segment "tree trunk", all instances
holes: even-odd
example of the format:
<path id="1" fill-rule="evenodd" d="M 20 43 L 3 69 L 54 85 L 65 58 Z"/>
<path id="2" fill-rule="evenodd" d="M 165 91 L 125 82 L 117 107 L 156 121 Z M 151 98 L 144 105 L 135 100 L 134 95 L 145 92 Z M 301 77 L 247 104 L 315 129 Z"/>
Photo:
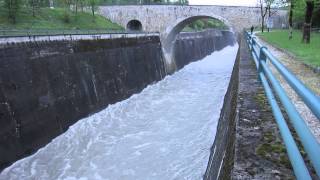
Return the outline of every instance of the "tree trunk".
<path id="1" fill-rule="evenodd" d="M 80 6 L 81 12 L 84 12 L 84 5 L 83 0 L 80 0 Z"/>
<path id="2" fill-rule="evenodd" d="M 260 1 L 260 6 L 261 20 L 261 30 L 263 34 L 264 30 L 264 18 L 263 13 L 264 15 L 263 10 L 263 4 L 261 0 Z"/>
<path id="3" fill-rule="evenodd" d="M 75 0 L 75 13 L 77 17 L 78 9 L 78 0 Z"/>
<path id="4" fill-rule="evenodd" d="M 294 2 L 293 1 L 295 0 L 291 0 L 290 6 L 289 21 L 289 40 L 293 39 L 292 38 L 292 34 L 293 22 L 293 14 Z"/>
<path id="5" fill-rule="evenodd" d="M 271 14 L 271 7 L 269 4 L 267 8 L 268 8 L 268 23 L 270 23 Z M 270 32 L 270 24 L 269 24 L 267 28 L 268 32 Z"/>
<path id="6" fill-rule="evenodd" d="M 312 15 L 314 7 L 314 1 L 306 1 L 306 8 L 305 21 L 303 29 L 303 35 L 302 42 L 305 43 L 309 44 L 310 42 L 310 37 L 311 25 Z"/>
<path id="7" fill-rule="evenodd" d="M 265 17 L 267 13 L 268 7 L 265 7 L 265 11 L 262 10 L 264 9 L 262 0 L 260 0 L 260 6 L 261 20 L 261 30 L 263 34 L 264 31 Z"/>
<path id="8" fill-rule="evenodd" d="M 91 7 L 92 15 L 95 16 L 95 12 L 94 8 L 95 8 L 93 4 Z"/>
<path id="9" fill-rule="evenodd" d="M 6 0 L 5 3 L 5 5 L 8 10 L 8 19 L 11 20 L 11 21 L 14 25 L 16 22 L 16 18 L 20 5 L 20 1 L 18 0 Z"/>

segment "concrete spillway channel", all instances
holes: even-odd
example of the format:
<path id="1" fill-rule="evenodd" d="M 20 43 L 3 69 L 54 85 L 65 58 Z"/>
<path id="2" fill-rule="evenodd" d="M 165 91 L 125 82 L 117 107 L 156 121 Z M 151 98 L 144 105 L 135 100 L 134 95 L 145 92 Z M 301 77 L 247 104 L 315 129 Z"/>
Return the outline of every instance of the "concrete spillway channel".
<path id="1" fill-rule="evenodd" d="M 146 87 L 142 84 L 141 91 L 124 100 L 115 103 L 109 102 L 107 107 L 96 108 L 97 112 L 79 120 L 50 142 L 32 155 L 17 161 L 2 171 L 0 175 L 0 179 L 143 179 L 202 179 L 207 168 L 212 145 L 215 139 L 221 111 L 230 81 L 239 45 L 233 45 L 205 54 L 200 50 L 192 61 L 199 60 L 184 66 L 178 71 L 171 75 L 155 77 L 152 83 Z M 77 69 L 89 73 L 92 81 L 92 86 L 86 82 L 87 79 L 80 80 L 80 84 L 86 84 L 83 92 L 90 93 L 92 88 L 93 96 L 85 97 L 93 104 L 102 100 L 99 94 L 103 88 L 99 87 L 99 79 L 103 75 L 94 73 L 95 69 L 90 69 L 93 64 L 87 63 L 84 69 Z M 146 68 L 141 68 L 146 74 L 140 73 L 141 76 L 148 76 L 151 64 Z M 125 84 L 117 83 L 117 87 L 124 88 Z M 43 105 L 47 101 L 43 98 L 39 98 Z M 197 43 L 189 37 L 187 41 Z M 133 78 L 140 78 L 139 73 Z M 149 43 L 146 41 L 142 41 L 144 45 Z M 181 51 L 176 56 L 181 57 Z M 219 174 L 219 167 L 215 173 Z M 133 46 L 134 42 L 132 42 L 129 46 Z M 160 64 L 152 64 L 160 67 Z M 3 147 L 0 151 L 5 152 Z M 87 60 L 82 60 L 83 64 Z M 20 121 L 25 120 L 21 117 Z M 149 48 L 145 46 L 141 48 Z"/>

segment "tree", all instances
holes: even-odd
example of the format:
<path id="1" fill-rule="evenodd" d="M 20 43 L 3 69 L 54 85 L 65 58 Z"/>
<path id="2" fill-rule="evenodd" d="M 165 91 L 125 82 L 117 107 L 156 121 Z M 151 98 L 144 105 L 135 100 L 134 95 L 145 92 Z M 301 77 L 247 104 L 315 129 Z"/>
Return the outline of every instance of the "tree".
<path id="1" fill-rule="evenodd" d="M 310 35 L 311 27 L 312 17 L 314 6 L 314 1 L 312 0 L 308 0 L 306 1 L 306 5 L 305 22 L 303 28 L 303 33 L 302 42 L 309 44 L 310 42 Z"/>
<path id="2" fill-rule="evenodd" d="M 79 0 L 74 0 L 75 12 L 76 16 L 78 12 L 78 10 Z"/>
<path id="3" fill-rule="evenodd" d="M 292 0 L 290 1 L 290 5 L 289 20 L 289 38 L 291 41 L 292 38 L 292 36 L 293 32 L 292 34 L 293 24 L 293 14 L 294 4 L 294 0 Z"/>
<path id="4" fill-rule="evenodd" d="M 88 1 L 88 5 L 89 5 L 93 16 L 95 16 L 95 12 L 98 8 L 99 0 L 88 0 L 87 3 Z"/>
<path id="5" fill-rule="evenodd" d="M 259 0 L 260 11 L 261 19 L 261 31 L 264 32 L 265 24 L 265 18 L 268 12 L 269 12 L 269 17 L 271 17 L 271 6 L 274 2 L 274 0 Z"/>
<path id="6" fill-rule="evenodd" d="M 312 26 L 319 27 L 320 27 L 320 0 L 316 0 L 314 1 L 315 3 L 314 12 L 312 18 Z"/>
<path id="7" fill-rule="evenodd" d="M 31 6 L 33 18 L 34 16 L 35 18 L 35 14 L 38 9 L 39 9 L 40 5 L 40 0 L 29 0 L 29 5 Z"/>
<path id="8" fill-rule="evenodd" d="M 85 0 L 79 0 L 79 4 L 82 12 L 84 11 L 85 4 L 86 4 Z"/>
<path id="9" fill-rule="evenodd" d="M 19 10 L 21 5 L 21 1 L 19 0 L 4 0 L 4 6 L 7 11 L 8 18 L 14 25 L 16 22 L 17 14 Z"/>

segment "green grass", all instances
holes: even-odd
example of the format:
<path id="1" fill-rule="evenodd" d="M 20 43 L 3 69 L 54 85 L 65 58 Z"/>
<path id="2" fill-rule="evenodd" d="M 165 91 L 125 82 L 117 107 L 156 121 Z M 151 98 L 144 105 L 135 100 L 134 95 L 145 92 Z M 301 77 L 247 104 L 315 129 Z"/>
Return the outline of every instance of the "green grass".
<path id="1" fill-rule="evenodd" d="M 32 11 L 25 8 L 22 8 L 19 12 L 17 18 L 17 22 L 13 25 L 8 19 L 5 10 L 0 8 L 0 29 L 15 29 L 20 30 L 29 29 L 33 29 L 37 30 L 42 29 L 85 29 L 95 29 L 118 30 L 123 30 L 123 27 L 122 27 L 99 15 L 95 15 L 95 17 L 88 13 L 82 12 L 78 12 L 77 17 L 74 12 L 69 12 L 69 23 L 66 23 L 64 19 L 65 15 L 65 10 L 58 8 L 55 9 L 45 8 L 40 9 L 36 14 L 36 17 L 32 17 Z"/>
<path id="2" fill-rule="evenodd" d="M 301 42 L 302 38 L 302 34 L 301 31 L 294 31 L 293 34 L 293 39 L 289 40 L 288 35 L 288 30 L 274 30 L 271 32 L 258 33 L 257 35 L 267 42 L 276 46 L 276 47 L 284 49 L 296 56 L 298 60 L 302 60 L 305 63 L 312 66 L 316 67 L 320 67 L 320 33 L 312 33 L 311 36 L 311 40 L 310 44 L 305 44 Z"/>

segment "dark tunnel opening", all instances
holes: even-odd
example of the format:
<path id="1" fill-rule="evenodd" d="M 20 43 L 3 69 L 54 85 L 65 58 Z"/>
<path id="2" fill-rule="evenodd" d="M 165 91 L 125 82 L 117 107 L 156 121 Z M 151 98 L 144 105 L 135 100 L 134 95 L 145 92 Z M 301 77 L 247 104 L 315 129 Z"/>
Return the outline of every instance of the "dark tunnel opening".
<path id="1" fill-rule="evenodd" d="M 142 31 L 142 25 L 140 21 L 136 20 L 132 20 L 128 22 L 127 26 L 127 30 L 132 31 Z"/>

